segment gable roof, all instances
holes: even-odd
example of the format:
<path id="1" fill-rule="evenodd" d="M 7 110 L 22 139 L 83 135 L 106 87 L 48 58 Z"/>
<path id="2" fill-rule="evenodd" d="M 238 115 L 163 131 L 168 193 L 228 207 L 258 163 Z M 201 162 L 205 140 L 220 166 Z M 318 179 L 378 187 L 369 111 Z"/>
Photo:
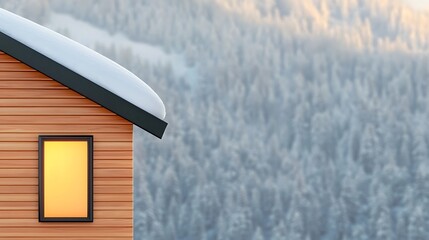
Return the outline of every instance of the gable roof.
<path id="1" fill-rule="evenodd" d="M 165 107 L 161 99 L 151 88 L 135 75 L 111 60 L 84 46 L 64 36 L 28 20 L 0 8 L 0 50 L 46 75 L 124 118 L 161 139 L 168 123 L 162 120 L 165 118 Z"/>

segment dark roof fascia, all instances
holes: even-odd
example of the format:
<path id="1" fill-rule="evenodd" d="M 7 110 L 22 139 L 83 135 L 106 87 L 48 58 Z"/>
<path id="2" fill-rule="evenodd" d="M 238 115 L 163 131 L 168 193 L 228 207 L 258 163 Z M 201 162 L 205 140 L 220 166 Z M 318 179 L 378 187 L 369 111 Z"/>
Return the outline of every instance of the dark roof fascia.
<path id="1" fill-rule="evenodd" d="M 161 139 L 167 126 L 166 122 L 143 110 L 113 93 L 105 89 L 86 78 L 44 55 L 1 32 L 0 33 L 0 50 L 42 73 L 91 100 L 131 122 L 157 137 Z"/>

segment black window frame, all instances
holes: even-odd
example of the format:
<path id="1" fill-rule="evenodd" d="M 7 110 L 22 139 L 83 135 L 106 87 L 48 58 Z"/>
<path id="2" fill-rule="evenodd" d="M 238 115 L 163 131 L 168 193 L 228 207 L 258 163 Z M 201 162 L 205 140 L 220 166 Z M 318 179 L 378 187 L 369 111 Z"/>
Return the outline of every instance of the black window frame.
<path id="1" fill-rule="evenodd" d="M 38 150 L 39 148 L 38 157 L 38 182 L 39 212 L 39 222 L 93 222 L 93 156 L 93 135 L 40 135 L 38 139 Z M 88 145 L 88 209 L 87 207 L 88 212 L 87 217 L 45 217 L 44 214 L 44 141 L 87 141 Z"/>

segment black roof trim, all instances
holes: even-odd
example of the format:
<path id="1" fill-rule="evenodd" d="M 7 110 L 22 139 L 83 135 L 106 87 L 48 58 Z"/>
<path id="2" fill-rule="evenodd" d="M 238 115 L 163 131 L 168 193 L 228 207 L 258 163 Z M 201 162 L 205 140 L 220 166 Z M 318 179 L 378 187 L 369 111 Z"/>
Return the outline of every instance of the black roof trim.
<path id="1" fill-rule="evenodd" d="M 105 89 L 82 76 L 44 55 L 1 32 L 0 33 L 0 50 L 24 63 L 33 68 L 82 95 L 97 103 L 145 130 L 161 139 L 167 126 L 166 122 L 143 110 L 113 93 Z"/>

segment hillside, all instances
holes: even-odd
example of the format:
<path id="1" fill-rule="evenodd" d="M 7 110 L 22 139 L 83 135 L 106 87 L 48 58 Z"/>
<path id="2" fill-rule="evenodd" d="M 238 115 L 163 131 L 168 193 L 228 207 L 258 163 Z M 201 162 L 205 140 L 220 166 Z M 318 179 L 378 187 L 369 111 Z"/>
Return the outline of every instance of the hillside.
<path id="1" fill-rule="evenodd" d="M 51 19 L 60 16 L 71 18 L 96 30 L 110 33 L 113 39 L 122 36 L 116 44 L 129 47 L 111 47 L 102 43 L 91 46 L 129 68 L 152 86 L 166 103 L 168 127 L 164 140 L 159 141 L 139 130 L 135 129 L 135 178 L 135 239 L 222 240 L 277 239 L 300 240 L 385 240 L 409 240 L 426 239 L 429 234 L 429 124 L 429 82 L 429 12 L 416 12 L 397 1 L 381 0 L 261 0 L 101 1 L 0 1 L 0 5 L 49 26 Z M 137 49 L 136 45 L 154 49 L 170 60 L 155 62 Z M 180 58 L 186 74 L 177 74 L 176 66 Z M 77 30 L 69 26 L 62 31 L 71 35 Z"/>

